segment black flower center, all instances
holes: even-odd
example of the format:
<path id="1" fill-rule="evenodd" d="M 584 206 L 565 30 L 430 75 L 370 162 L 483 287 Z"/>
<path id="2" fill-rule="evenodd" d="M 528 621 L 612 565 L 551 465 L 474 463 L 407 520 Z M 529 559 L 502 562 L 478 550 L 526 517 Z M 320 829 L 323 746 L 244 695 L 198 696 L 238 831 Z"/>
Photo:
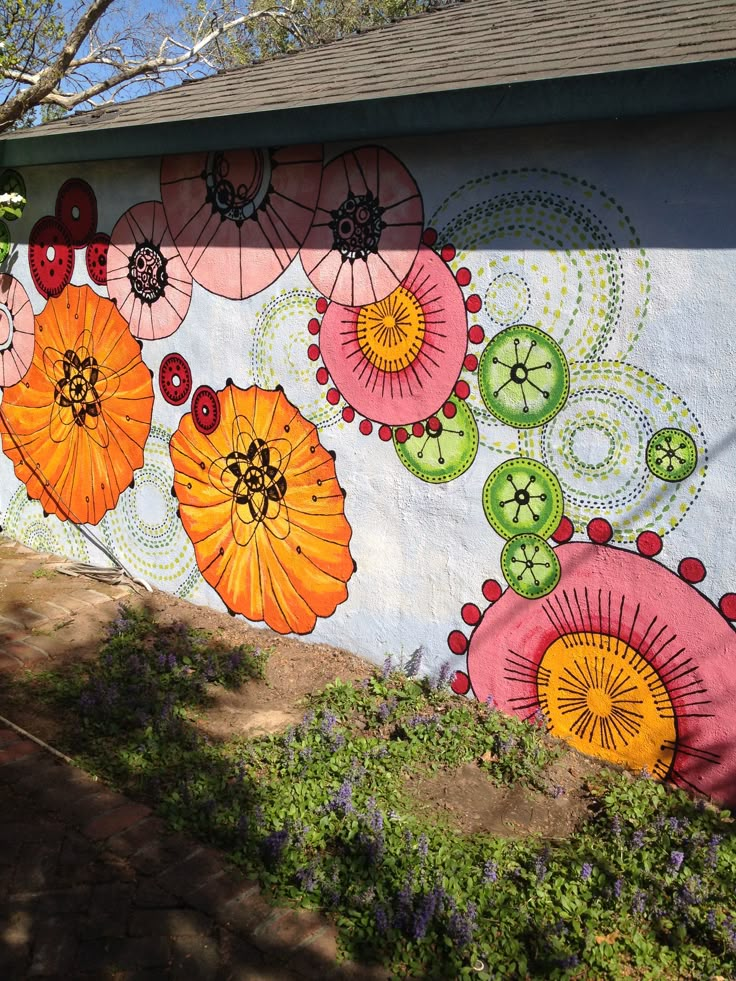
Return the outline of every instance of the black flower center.
<path id="1" fill-rule="evenodd" d="M 144 241 L 135 248 L 129 260 L 128 269 L 128 277 L 133 292 L 138 299 L 149 305 L 158 300 L 163 294 L 168 283 L 168 278 L 166 270 L 167 262 L 158 246 L 149 241 Z"/>
<path id="2" fill-rule="evenodd" d="M 97 360 L 89 355 L 82 360 L 74 350 L 66 350 L 62 360 L 63 376 L 56 381 L 54 394 L 55 400 L 61 408 L 71 409 L 73 422 L 80 427 L 88 425 L 101 414 L 101 398 L 96 388 L 100 373 Z"/>
<path id="3" fill-rule="evenodd" d="M 246 508 L 251 521 L 259 522 L 276 517 L 287 489 L 286 479 L 279 467 L 272 462 L 270 449 L 267 443 L 261 439 L 256 438 L 250 444 L 245 454 L 236 450 L 227 455 L 224 466 L 234 479 L 231 490 L 235 505 Z"/>
<path id="4" fill-rule="evenodd" d="M 266 207 L 271 189 L 270 185 L 272 165 L 270 156 L 261 150 L 254 150 L 239 154 L 240 160 L 234 165 L 239 171 L 240 181 L 236 184 L 227 155 L 221 152 L 212 155 L 202 175 L 206 186 L 206 201 L 211 204 L 213 214 L 219 214 L 222 221 L 231 220 L 240 226 L 248 219 L 254 218 L 258 209 Z"/>
<path id="5" fill-rule="evenodd" d="M 371 254 L 377 254 L 381 234 L 385 224 L 382 219 L 384 209 L 380 207 L 378 200 L 369 190 L 365 195 L 357 195 L 351 192 L 339 208 L 331 212 L 332 220 L 330 224 L 334 237 L 333 248 L 340 252 L 343 258 L 352 262 L 359 258 L 365 260 Z"/>

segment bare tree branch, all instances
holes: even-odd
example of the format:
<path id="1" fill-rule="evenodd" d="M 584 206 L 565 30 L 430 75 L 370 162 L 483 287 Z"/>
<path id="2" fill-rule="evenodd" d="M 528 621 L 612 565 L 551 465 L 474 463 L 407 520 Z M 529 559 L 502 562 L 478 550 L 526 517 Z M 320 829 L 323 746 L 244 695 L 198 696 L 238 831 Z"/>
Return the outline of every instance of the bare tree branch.
<path id="1" fill-rule="evenodd" d="M 114 0 L 93 0 L 74 27 L 55 62 L 45 68 L 39 73 L 36 81 L 27 88 L 19 92 L 0 108 L 0 132 L 19 118 L 33 106 L 44 103 L 49 95 L 56 90 L 64 77 L 72 60 L 95 24 Z"/>
<path id="2" fill-rule="evenodd" d="M 302 37 L 293 12 L 293 3 L 245 13 L 222 24 L 215 21 L 211 29 L 189 45 L 166 35 L 159 45 L 157 53 L 132 62 L 119 42 L 124 35 L 119 34 L 107 42 L 100 41 L 93 29 L 113 0 L 94 0 L 75 27 L 54 64 L 38 72 L 0 67 L 0 78 L 23 84 L 26 88 L 0 107 L 0 132 L 34 105 L 53 105 L 70 110 L 86 102 L 99 103 L 98 96 L 125 88 L 135 81 L 143 79 L 152 84 L 162 75 L 174 72 L 186 75 L 200 62 L 206 63 L 204 53 L 221 37 L 243 26 L 269 20 L 290 31 L 297 37 Z M 93 81 L 84 69 L 96 67 L 109 70 L 105 77 Z M 75 57 L 85 38 L 92 41 L 88 53 Z M 77 87 L 80 78 L 85 85 Z"/>

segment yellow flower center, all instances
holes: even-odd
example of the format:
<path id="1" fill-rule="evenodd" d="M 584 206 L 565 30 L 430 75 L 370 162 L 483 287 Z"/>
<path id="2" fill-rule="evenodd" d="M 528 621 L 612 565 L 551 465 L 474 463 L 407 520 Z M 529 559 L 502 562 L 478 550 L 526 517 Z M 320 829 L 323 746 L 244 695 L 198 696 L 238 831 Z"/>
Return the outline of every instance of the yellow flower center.
<path id="1" fill-rule="evenodd" d="M 541 708 L 549 721 L 551 734 L 564 739 L 581 752 L 597 755 L 609 761 L 648 771 L 662 777 L 667 774 L 673 758 L 676 738 L 675 717 L 671 699 L 658 673 L 637 650 L 612 635 L 588 631 L 568 634 L 554 641 L 543 655 L 538 672 L 538 688 Z"/>
<path id="2" fill-rule="evenodd" d="M 424 314 L 416 297 L 403 287 L 399 287 L 384 300 L 361 307 L 357 322 L 357 335 L 360 349 L 367 360 L 382 371 L 397 372 L 410 366 L 421 350 L 426 328 Z"/>

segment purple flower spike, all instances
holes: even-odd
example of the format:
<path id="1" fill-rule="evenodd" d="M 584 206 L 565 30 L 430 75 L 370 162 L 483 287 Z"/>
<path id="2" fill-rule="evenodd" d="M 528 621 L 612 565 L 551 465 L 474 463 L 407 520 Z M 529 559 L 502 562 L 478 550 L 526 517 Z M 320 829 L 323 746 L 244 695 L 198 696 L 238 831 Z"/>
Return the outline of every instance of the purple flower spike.
<path id="1" fill-rule="evenodd" d="M 484 866 L 483 875 L 484 882 L 491 883 L 496 883 L 498 876 L 498 868 L 497 863 L 491 860 L 487 860 Z"/>
<path id="2" fill-rule="evenodd" d="M 590 879 L 593 869 L 592 865 L 586 862 L 582 865 L 580 876 L 583 881 L 586 881 Z"/>
<path id="3" fill-rule="evenodd" d="M 685 857 L 683 852 L 677 850 L 671 852 L 670 857 L 670 866 L 675 872 L 679 872 L 682 865 Z"/>

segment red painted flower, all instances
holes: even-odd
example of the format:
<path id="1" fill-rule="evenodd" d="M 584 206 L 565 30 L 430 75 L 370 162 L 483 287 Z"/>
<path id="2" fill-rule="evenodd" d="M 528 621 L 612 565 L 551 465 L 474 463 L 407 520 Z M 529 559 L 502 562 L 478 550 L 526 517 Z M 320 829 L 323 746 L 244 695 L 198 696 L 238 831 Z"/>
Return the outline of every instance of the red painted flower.
<path id="1" fill-rule="evenodd" d="M 403 425 L 427 418 L 440 408 L 450 395 L 462 369 L 467 343 L 466 316 L 462 293 L 448 267 L 432 250 L 422 246 L 406 278 L 387 298 L 359 307 L 347 307 L 332 303 L 327 310 L 321 325 L 319 350 L 333 382 L 344 399 L 356 410 L 369 419 L 390 425 Z"/>
<path id="2" fill-rule="evenodd" d="M 423 205 L 416 183 L 401 162 L 390 152 L 380 147 L 370 146 L 345 153 L 331 161 L 325 168 L 321 191 L 312 227 L 301 252 L 302 264 L 313 285 L 325 296 L 342 305 L 359 306 L 379 302 L 397 289 L 411 268 L 419 247 L 423 224 Z"/>
<path id="3" fill-rule="evenodd" d="M 653 559 L 608 545 L 579 542 L 562 545 L 555 549 L 561 568 L 561 581 L 547 597 L 527 601 L 509 589 L 488 609 L 471 636 L 468 654 L 468 671 L 475 694 L 482 700 L 492 695 L 499 708 L 529 718 L 541 710 L 551 731 L 584 752 L 650 772 L 733 805 L 736 801 L 736 716 L 733 711 L 736 631 L 704 595 Z"/>
<path id="4" fill-rule="evenodd" d="M 322 171 L 322 147 L 315 145 L 282 148 L 270 151 L 251 149 L 163 158 L 161 175 L 161 197 L 174 240 L 192 277 L 208 290 L 218 295 L 238 299 L 256 294 L 274 282 L 295 258 L 309 230 L 318 196 Z"/>
<path id="5" fill-rule="evenodd" d="M 152 201 L 136 205 L 122 216 L 113 229 L 107 254 L 107 286 L 110 297 L 115 301 L 121 313 L 128 321 L 133 335 L 147 341 L 169 336 L 178 329 L 189 308 L 192 289 L 192 280 L 172 240 L 162 205 Z"/>

